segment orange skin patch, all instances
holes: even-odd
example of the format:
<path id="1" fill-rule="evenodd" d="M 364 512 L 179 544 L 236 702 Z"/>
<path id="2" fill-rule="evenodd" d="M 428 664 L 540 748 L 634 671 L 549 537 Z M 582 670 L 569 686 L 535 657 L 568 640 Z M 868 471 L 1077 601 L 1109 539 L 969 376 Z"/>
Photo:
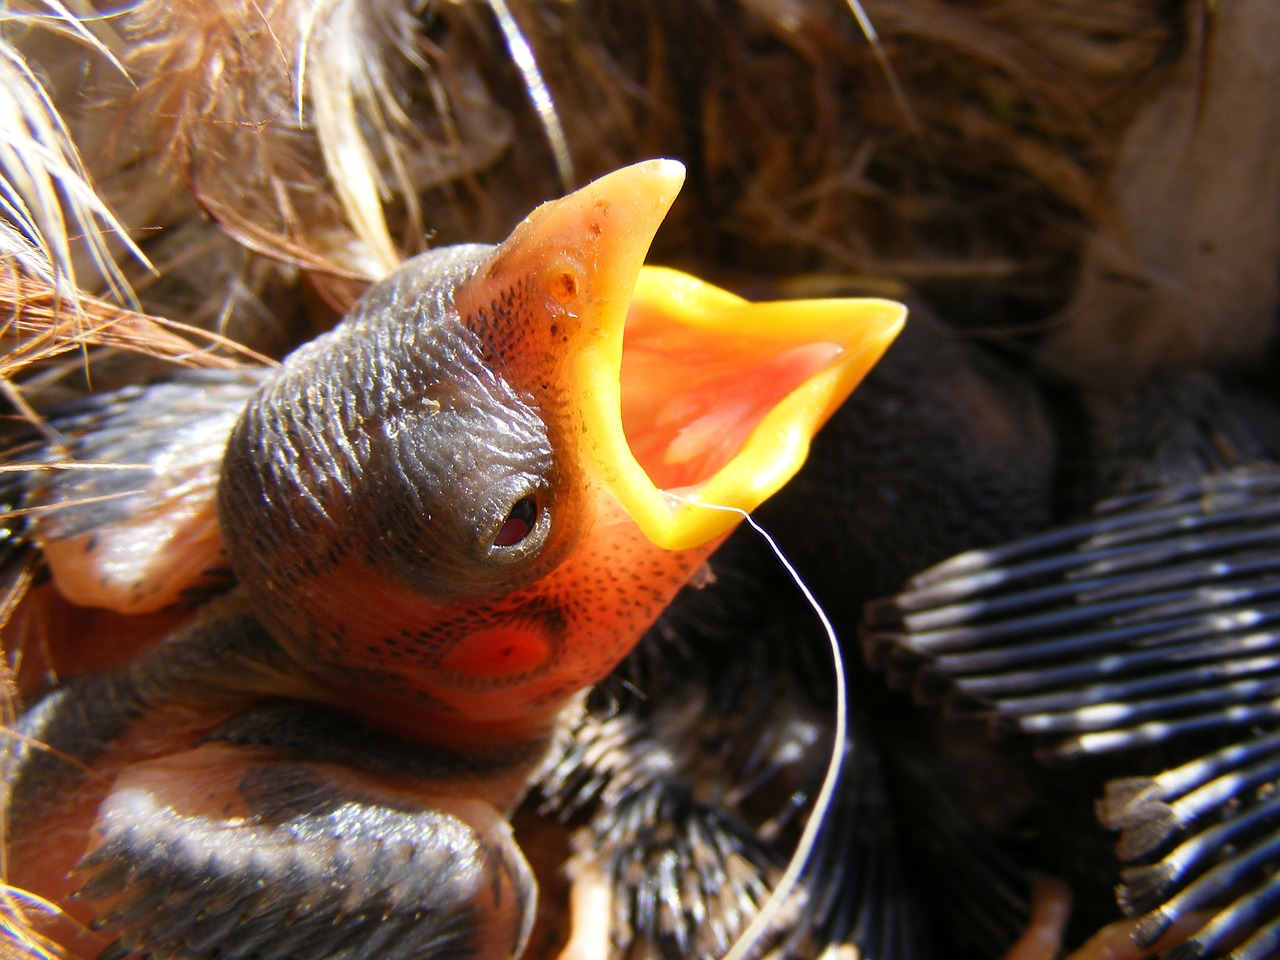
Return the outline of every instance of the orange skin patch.
<path id="1" fill-rule="evenodd" d="M 534 211 L 453 294 L 459 323 L 486 345 L 494 372 L 536 403 L 557 453 L 552 539 L 537 565 L 491 595 L 456 601 L 426 594 L 357 550 L 345 552 L 354 531 L 368 524 L 360 503 L 328 505 L 330 530 L 277 540 L 264 552 L 254 518 L 222 518 L 249 530 L 223 529 L 244 587 L 258 603 L 262 619 L 334 705 L 409 738 L 446 736 L 473 743 L 546 734 L 570 696 L 606 676 L 738 521 L 737 515 L 670 500 L 664 489 L 748 511 L 776 490 L 801 463 L 810 437 L 887 347 L 903 321 L 902 307 L 880 301 L 829 301 L 755 305 L 686 275 L 643 267 L 649 242 L 677 191 L 684 172 L 672 161 L 652 161 L 624 169 Z M 217 543 L 200 534 L 209 506 L 185 500 L 173 550 L 185 543 L 201 562 L 193 566 L 164 546 L 142 576 L 149 602 L 142 607 L 117 583 L 95 601 L 124 613 L 175 599 L 217 552 Z M 78 539 L 52 549 L 61 585 L 102 583 Z"/>
<path id="2" fill-rule="evenodd" d="M 498 627 L 478 628 L 459 641 L 441 658 L 440 666 L 445 671 L 482 679 L 487 678 L 502 679 L 526 673 L 547 662 L 552 649 L 539 628 Z"/>

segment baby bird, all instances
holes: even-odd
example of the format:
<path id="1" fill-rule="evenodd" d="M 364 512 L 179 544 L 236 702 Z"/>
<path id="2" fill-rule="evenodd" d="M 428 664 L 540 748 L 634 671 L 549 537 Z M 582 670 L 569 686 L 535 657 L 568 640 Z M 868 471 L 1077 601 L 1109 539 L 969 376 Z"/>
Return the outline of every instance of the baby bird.
<path id="1" fill-rule="evenodd" d="M 19 675 L 30 701 L 11 733 L 3 762 L 10 836 L 8 879 L 62 910 L 37 931 L 80 955 L 266 958 L 520 956 L 532 926 L 537 884 L 506 820 L 581 707 L 582 691 L 608 674 L 739 519 L 784 484 L 804 460 L 810 437 L 856 385 L 902 326 L 904 308 L 885 301 L 837 300 L 754 305 L 684 274 L 643 266 L 643 257 L 684 176 L 675 161 L 648 161 L 616 172 L 535 211 L 501 245 L 448 247 L 413 258 L 366 293 L 337 328 L 294 352 L 278 369 L 174 379 L 49 414 L 73 460 L 114 461 L 118 469 L 35 471 L 14 490 L 28 519 L 14 565 L 40 554 L 52 584 L 34 590 L 10 623 L 11 649 L 30 650 Z"/>

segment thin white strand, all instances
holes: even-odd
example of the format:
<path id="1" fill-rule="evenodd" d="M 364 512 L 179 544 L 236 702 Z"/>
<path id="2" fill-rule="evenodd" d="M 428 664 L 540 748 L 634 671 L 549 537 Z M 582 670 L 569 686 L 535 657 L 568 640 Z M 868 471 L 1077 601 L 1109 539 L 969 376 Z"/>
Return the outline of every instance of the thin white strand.
<path id="1" fill-rule="evenodd" d="M 816 614 L 824 630 L 832 656 L 836 698 L 835 725 L 832 750 L 822 785 L 793 855 L 778 882 L 756 915 L 735 941 L 722 960 L 746 960 L 766 933 L 798 885 L 802 871 L 808 863 L 827 813 L 833 803 L 844 760 L 848 721 L 846 680 L 839 641 L 831 621 L 808 586 L 771 535 L 741 508 L 703 502 L 668 493 L 673 500 L 739 515 L 768 545 Z"/>

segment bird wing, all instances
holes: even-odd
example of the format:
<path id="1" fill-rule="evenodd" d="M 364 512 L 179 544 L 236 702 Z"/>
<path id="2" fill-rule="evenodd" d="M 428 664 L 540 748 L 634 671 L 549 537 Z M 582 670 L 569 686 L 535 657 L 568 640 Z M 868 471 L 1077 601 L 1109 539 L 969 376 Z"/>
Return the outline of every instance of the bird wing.
<path id="1" fill-rule="evenodd" d="M 1010 544 L 960 555 L 914 577 L 902 593 L 869 609 L 862 638 L 869 657 L 895 681 L 956 715 L 986 718 L 996 732 L 1032 738 L 1044 760 L 1061 764 L 1099 755 L 1157 755 L 1176 765 L 1158 774 L 1111 780 L 1097 809 L 1103 826 L 1119 832 L 1120 907 L 1135 920 L 1132 937 L 1145 950 L 1177 938 L 1181 956 L 1249 958 L 1273 956 L 1280 939 L 1280 883 L 1273 868 L 1280 853 L 1280 805 L 1274 795 L 1280 767 L 1280 467 L 1264 464 L 1106 501 L 1090 519 Z"/>
<path id="2" fill-rule="evenodd" d="M 131 614 L 155 612 L 203 595 L 229 578 L 217 522 L 214 493 L 227 436 L 250 396 L 256 391 L 266 370 L 186 371 L 168 381 L 94 396 L 53 412 L 46 423 L 55 439 L 11 451 L 9 492 L 10 546 L 25 542 L 38 546 L 60 592 L 73 603 Z"/>

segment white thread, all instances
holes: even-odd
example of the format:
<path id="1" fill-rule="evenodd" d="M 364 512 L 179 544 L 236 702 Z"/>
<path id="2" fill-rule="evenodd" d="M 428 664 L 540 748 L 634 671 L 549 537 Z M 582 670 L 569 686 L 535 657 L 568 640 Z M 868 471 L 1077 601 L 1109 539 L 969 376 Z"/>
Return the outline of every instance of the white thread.
<path id="1" fill-rule="evenodd" d="M 737 514 L 766 542 L 817 615 L 825 632 L 831 649 L 835 682 L 836 710 L 832 752 L 823 782 L 791 859 L 778 882 L 761 908 L 721 960 L 746 960 L 794 891 L 813 851 L 819 830 L 832 803 L 844 760 L 847 731 L 847 686 L 838 638 L 828 617 L 806 583 L 770 534 L 743 509 L 730 506 L 706 503 L 667 493 L 669 498 L 685 503 Z"/>

